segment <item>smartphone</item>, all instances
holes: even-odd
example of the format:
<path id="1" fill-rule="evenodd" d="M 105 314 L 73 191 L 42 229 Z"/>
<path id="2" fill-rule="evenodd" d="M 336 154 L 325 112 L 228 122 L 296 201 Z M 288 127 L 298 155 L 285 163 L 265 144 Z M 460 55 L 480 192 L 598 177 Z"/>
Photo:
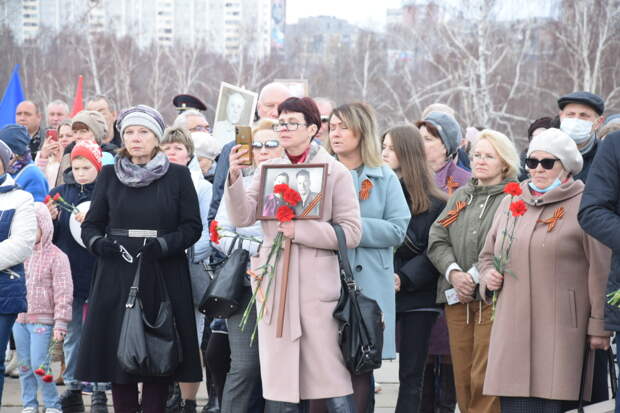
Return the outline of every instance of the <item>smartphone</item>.
<path id="1" fill-rule="evenodd" d="M 252 130 L 250 126 L 235 126 L 235 138 L 236 144 L 241 145 L 243 150 L 247 150 L 247 152 L 242 159 L 243 159 L 243 165 L 252 165 L 253 161 L 252 144 Z"/>
<path id="2" fill-rule="evenodd" d="M 46 139 L 48 139 L 52 141 L 58 141 L 58 139 L 57 130 L 53 129 L 48 129 L 46 135 Z"/>

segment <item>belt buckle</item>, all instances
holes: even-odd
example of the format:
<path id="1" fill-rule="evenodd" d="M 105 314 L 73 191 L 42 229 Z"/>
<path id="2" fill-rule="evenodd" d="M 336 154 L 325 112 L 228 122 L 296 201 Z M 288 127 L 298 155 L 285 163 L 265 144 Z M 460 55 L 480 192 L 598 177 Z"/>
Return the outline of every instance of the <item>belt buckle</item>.
<path id="1" fill-rule="evenodd" d="M 155 230 L 149 230 L 133 229 L 129 229 L 128 232 L 128 237 L 137 238 L 156 238 L 157 236 L 157 231 Z"/>

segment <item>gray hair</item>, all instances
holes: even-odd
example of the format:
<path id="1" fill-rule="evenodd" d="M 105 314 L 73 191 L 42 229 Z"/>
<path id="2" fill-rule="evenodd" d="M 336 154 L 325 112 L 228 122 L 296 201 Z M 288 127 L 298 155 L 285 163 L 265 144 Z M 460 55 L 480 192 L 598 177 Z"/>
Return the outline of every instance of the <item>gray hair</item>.
<path id="1" fill-rule="evenodd" d="M 47 111 L 49 111 L 50 107 L 53 106 L 62 106 L 65 112 L 68 114 L 70 113 L 70 109 L 67 103 L 61 100 L 57 99 L 52 101 L 47 105 Z"/>
<path id="2" fill-rule="evenodd" d="M 116 112 L 116 107 L 114 103 L 109 98 L 104 95 L 95 95 L 93 96 L 88 98 L 86 101 L 87 104 L 94 101 L 103 100 L 105 101 L 107 105 L 109 110 L 112 112 Z"/>
<path id="3" fill-rule="evenodd" d="M 199 116 L 203 118 L 206 122 L 206 118 L 203 113 L 202 113 L 196 109 L 191 108 L 193 109 L 188 109 L 179 114 L 176 118 L 173 123 L 173 127 L 177 128 L 179 127 L 186 128 L 187 126 L 187 118 L 193 116 Z"/>

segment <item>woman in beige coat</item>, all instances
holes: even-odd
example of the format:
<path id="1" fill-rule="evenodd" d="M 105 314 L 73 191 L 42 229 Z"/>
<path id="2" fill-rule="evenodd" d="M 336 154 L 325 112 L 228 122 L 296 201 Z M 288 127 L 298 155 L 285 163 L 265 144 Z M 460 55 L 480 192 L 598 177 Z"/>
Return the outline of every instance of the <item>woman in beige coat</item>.
<path id="1" fill-rule="evenodd" d="M 285 222 L 261 221 L 264 238 L 258 257 L 253 258 L 252 268 L 257 269 L 265 262 L 277 232 L 282 231 L 292 242 L 283 334 L 281 338 L 275 337 L 281 287 L 282 260 L 278 263 L 275 282 L 266 298 L 266 313 L 258 325 L 258 338 L 263 394 L 266 401 L 266 412 L 299 412 L 304 410 L 309 399 L 326 399 L 329 413 L 353 413 L 351 377 L 337 343 L 338 326 L 332 314 L 340 294 L 339 264 L 336 256 L 337 244 L 335 232 L 330 222 L 340 224 L 345 232 L 348 248 L 355 248 L 361 240 L 361 222 L 359 205 L 351 175 L 345 167 L 312 141 L 321 126 L 320 112 L 311 98 L 289 98 L 278 106 L 279 123 L 276 127 L 285 156 L 262 164 L 327 163 L 327 178 L 321 219 Z M 261 178 L 264 168 L 256 172 L 252 185 L 246 189 L 240 179 L 241 157 L 246 153 L 237 146 L 232 149 L 229 174 L 224 196 L 231 222 L 240 228 L 255 223 Z"/>
<path id="2" fill-rule="evenodd" d="M 567 409 L 566 401 L 578 400 L 584 353 L 586 344 L 592 349 L 606 349 L 609 345 L 609 333 L 603 329 L 603 311 L 605 286 L 610 264 L 610 251 L 583 231 L 576 220 L 584 184 L 571 178 L 581 170 L 583 161 L 575 143 L 569 136 L 557 129 L 549 129 L 535 137 L 530 143 L 526 163 L 531 178 L 521 184 L 523 193 L 520 197 L 529 209 L 517 219 L 508 267 L 503 276 L 494 269 L 492 256 L 501 254 L 502 234 L 508 218 L 512 229 L 514 216 L 507 217 L 511 197 L 506 197 L 498 209 L 479 259 L 480 270 L 483 276 L 481 286 L 482 294 L 489 298 L 489 291 L 497 291 L 498 297 L 491 339 L 484 389 L 484 394 L 500 396 L 502 413 L 538 412 L 553 413 Z"/>

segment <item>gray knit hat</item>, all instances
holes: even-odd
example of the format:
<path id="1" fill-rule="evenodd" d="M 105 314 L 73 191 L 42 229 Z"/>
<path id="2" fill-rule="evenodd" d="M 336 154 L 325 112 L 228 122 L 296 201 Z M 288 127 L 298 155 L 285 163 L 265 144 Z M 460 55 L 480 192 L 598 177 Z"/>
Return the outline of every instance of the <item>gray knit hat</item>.
<path id="1" fill-rule="evenodd" d="M 145 105 L 138 105 L 125 111 L 121 114 L 119 119 L 121 136 L 123 136 L 125 129 L 129 126 L 142 126 L 152 131 L 160 142 L 164 134 L 165 124 L 161 115 L 156 109 Z"/>
<path id="2" fill-rule="evenodd" d="M 72 129 L 77 122 L 86 125 L 93 134 L 97 143 L 100 145 L 102 144 L 103 140 L 107 133 L 107 125 L 105 119 L 101 113 L 94 111 L 83 110 L 78 113 L 72 118 Z"/>
<path id="3" fill-rule="evenodd" d="M 422 120 L 433 125 L 438 131 L 442 141 L 446 149 L 448 157 L 455 154 L 462 139 L 461 128 L 454 117 L 446 113 L 436 111 L 432 111 Z"/>
<path id="4" fill-rule="evenodd" d="M 543 151 L 548 153 L 560 160 L 564 168 L 573 175 L 577 174 L 582 170 L 583 164 L 583 158 L 574 140 L 567 134 L 556 128 L 550 128 L 535 136 L 530 143 L 527 154 L 528 158 L 534 151 Z"/>
<path id="5" fill-rule="evenodd" d="M 0 163 L 2 164 L 4 173 L 6 173 L 8 169 L 10 160 L 12 156 L 12 152 L 8 145 L 1 140 L 0 141 Z"/>

